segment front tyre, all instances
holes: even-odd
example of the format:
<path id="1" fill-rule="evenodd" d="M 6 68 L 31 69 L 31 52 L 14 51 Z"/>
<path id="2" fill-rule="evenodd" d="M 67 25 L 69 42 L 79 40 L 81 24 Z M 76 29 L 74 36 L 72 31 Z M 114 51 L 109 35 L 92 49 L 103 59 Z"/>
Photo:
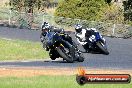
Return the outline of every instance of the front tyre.
<path id="1" fill-rule="evenodd" d="M 100 41 L 99 40 L 96 44 L 101 51 L 106 55 L 109 55 L 109 53 L 107 49 L 104 44 L 105 43 L 103 43 Z"/>
<path id="2" fill-rule="evenodd" d="M 78 62 L 83 62 L 84 61 L 84 57 L 82 53 L 79 55 Z"/>
<path id="3" fill-rule="evenodd" d="M 69 63 L 73 63 L 74 61 L 74 60 L 73 56 L 69 53 L 69 54 L 65 52 L 67 51 L 64 50 L 65 47 L 57 47 L 57 49 L 56 49 L 58 52 L 62 57 L 63 58 Z M 71 52 L 72 48 L 71 47 L 71 50 L 69 49 L 68 48 L 69 52 Z"/>
<path id="4" fill-rule="evenodd" d="M 56 58 L 57 57 L 51 56 L 50 55 L 51 60 L 55 60 Z"/>
<path id="5" fill-rule="evenodd" d="M 51 59 L 51 60 L 55 60 L 56 58 L 56 54 L 54 50 L 50 50 L 49 55 Z"/>

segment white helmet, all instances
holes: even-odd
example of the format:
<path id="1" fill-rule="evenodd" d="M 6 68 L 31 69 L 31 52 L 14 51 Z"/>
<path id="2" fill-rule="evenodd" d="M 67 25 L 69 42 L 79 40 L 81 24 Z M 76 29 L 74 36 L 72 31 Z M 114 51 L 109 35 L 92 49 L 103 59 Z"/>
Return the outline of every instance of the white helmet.
<path id="1" fill-rule="evenodd" d="M 91 30 L 95 32 L 97 32 L 96 28 L 88 28 L 86 29 L 90 31 Z"/>
<path id="2" fill-rule="evenodd" d="M 90 28 L 91 30 L 96 31 L 96 28 Z"/>

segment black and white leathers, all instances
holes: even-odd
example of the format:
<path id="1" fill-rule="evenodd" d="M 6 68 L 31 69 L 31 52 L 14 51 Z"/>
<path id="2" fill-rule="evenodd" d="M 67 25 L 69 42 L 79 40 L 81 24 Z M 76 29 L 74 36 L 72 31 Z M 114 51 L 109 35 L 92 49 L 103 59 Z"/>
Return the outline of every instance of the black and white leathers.
<path id="1" fill-rule="evenodd" d="M 77 33 L 75 34 L 78 42 L 82 45 L 84 45 L 88 42 L 86 42 L 86 38 L 90 38 L 91 35 L 95 32 L 97 32 L 95 28 L 87 28 L 85 29 L 81 29 L 83 30 L 79 33 Z"/>

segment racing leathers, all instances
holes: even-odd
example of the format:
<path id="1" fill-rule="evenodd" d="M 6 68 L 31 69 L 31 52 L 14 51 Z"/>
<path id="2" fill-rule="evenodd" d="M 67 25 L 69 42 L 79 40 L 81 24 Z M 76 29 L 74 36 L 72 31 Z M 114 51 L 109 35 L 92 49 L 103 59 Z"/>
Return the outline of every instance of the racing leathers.
<path id="1" fill-rule="evenodd" d="M 46 37 L 49 37 L 52 33 L 50 32 L 54 32 L 63 33 L 64 31 L 65 30 L 52 26 L 51 26 L 49 31 L 45 32 L 42 31 L 41 35 L 40 36 L 41 41 L 43 44 L 43 49 L 44 47 L 46 51 L 49 51 L 49 48 L 47 42 L 51 40 L 47 40 L 48 38 Z M 69 36 L 64 36 L 68 38 L 65 38 L 69 40 L 69 41 L 72 40 L 67 37 Z"/>
<path id="2" fill-rule="evenodd" d="M 89 52 L 91 47 L 92 47 L 92 44 L 89 39 L 90 39 L 91 35 L 92 35 L 96 32 L 97 32 L 95 28 L 88 28 L 84 29 L 81 29 L 83 30 L 79 33 L 76 33 L 75 35 L 77 39 L 77 40 L 83 47 L 86 51 L 87 52 Z M 88 46 L 90 47 L 87 47 Z"/>

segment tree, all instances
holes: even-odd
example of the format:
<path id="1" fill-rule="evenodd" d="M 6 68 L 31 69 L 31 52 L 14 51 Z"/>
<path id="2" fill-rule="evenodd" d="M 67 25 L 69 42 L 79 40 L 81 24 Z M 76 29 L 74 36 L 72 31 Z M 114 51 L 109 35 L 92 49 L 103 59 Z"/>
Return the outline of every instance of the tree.
<path id="1" fill-rule="evenodd" d="M 124 23 L 124 18 L 123 9 L 119 6 L 116 4 L 112 4 L 110 6 L 109 4 L 106 8 L 105 7 L 103 11 L 104 11 L 102 15 L 101 21 L 107 22 L 118 23 Z"/>
<path id="2" fill-rule="evenodd" d="M 125 1 L 123 2 L 124 8 L 125 13 L 124 11 L 124 13 L 125 19 L 123 20 L 128 21 L 132 21 L 132 0 L 127 0 L 129 1 Z"/>
<path id="3" fill-rule="evenodd" d="M 20 12 L 23 11 L 27 11 L 28 13 L 32 13 L 35 11 L 33 10 L 37 8 L 38 10 L 42 8 L 43 10 L 43 8 L 48 6 L 50 2 L 51 4 L 52 0 L 10 0 L 9 2 L 10 6 L 14 7 L 12 8 Z"/>
<path id="4" fill-rule="evenodd" d="M 55 16 L 66 17 L 71 18 L 75 18 L 89 20 L 99 20 L 101 17 L 102 12 L 103 8 L 107 5 L 106 4 L 104 0 L 64 0 L 63 2 L 59 3 L 59 4 L 55 12 Z"/>
<path id="5" fill-rule="evenodd" d="M 24 6 L 24 0 L 10 0 L 9 3 L 9 5 L 13 7 L 13 9 L 17 10 L 17 11 L 21 12 Z"/>
<path id="6" fill-rule="evenodd" d="M 110 4 L 112 0 L 105 0 L 106 3 Z"/>

